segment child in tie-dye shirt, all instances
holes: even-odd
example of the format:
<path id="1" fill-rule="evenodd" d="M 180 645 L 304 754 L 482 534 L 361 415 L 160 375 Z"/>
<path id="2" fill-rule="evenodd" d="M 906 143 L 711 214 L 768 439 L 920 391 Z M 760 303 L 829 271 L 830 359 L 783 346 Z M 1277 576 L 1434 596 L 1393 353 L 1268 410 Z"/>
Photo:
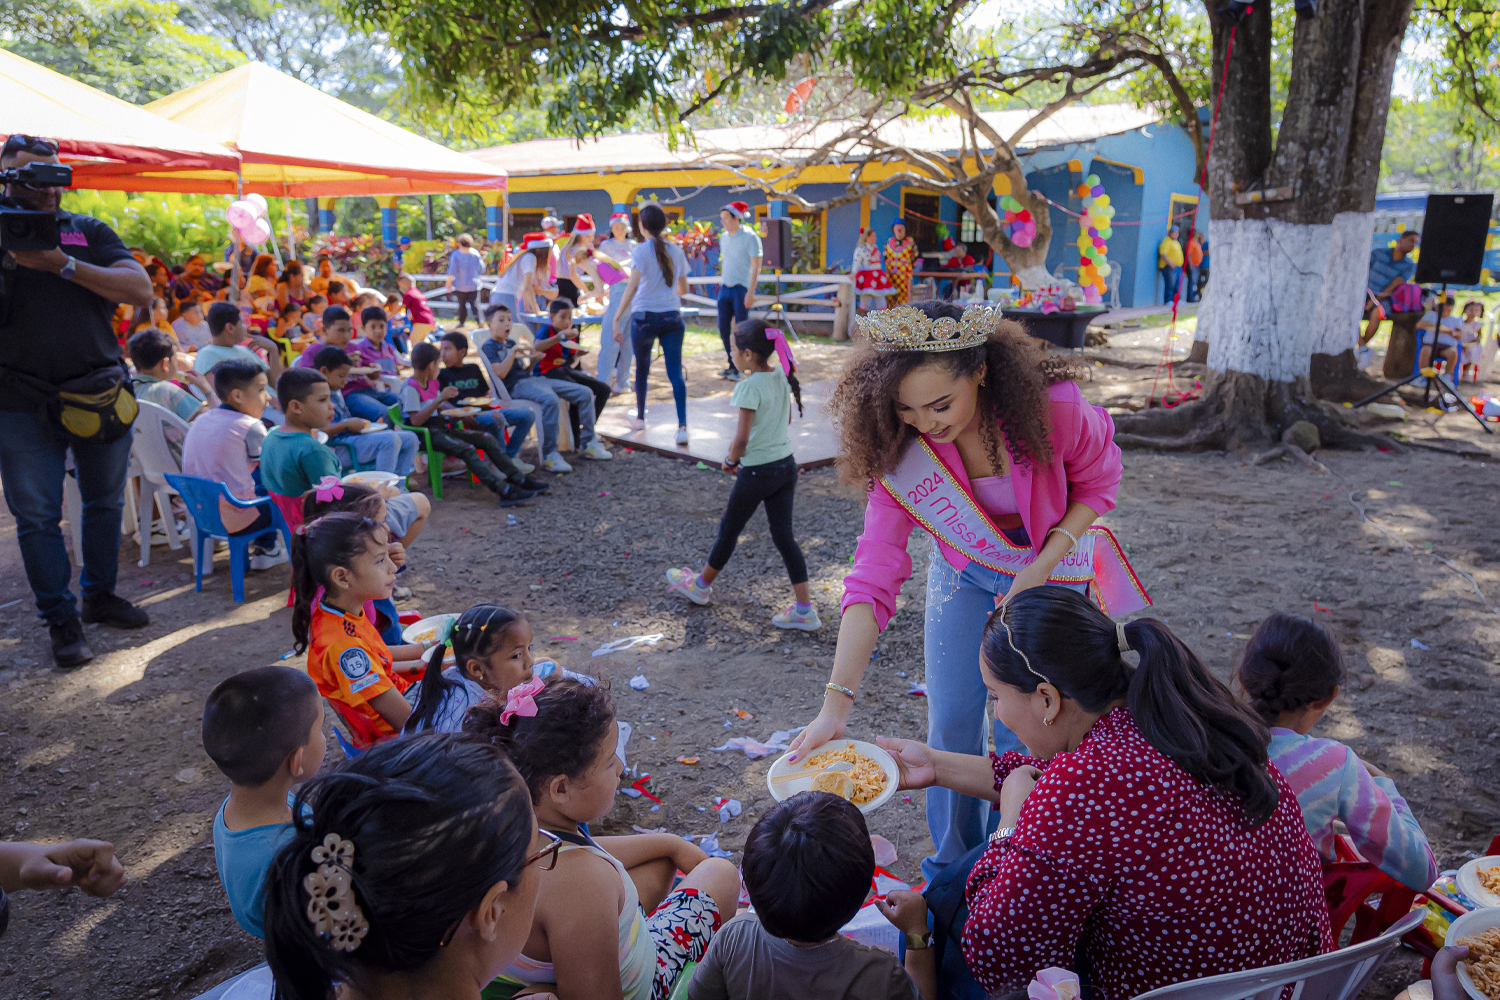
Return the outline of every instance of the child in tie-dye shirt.
<path id="1" fill-rule="evenodd" d="M 1341 820 L 1361 855 L 1403 885 L 1419 891 L 1427 889 L 1437 877 L 1437 866 L 1428 840 L 1392 781 L 1377 768 L 1359 758 L 1353 750 L 1337 741 L 1308 736 L 1337 696 L 1345 675 L 1340 649 L 1329 627 L 1310 619 L 1277 612 L 1265 619 L 1249 642 L 1237 671 L 1241 686 L 1252 705 L 1272 729 L 1269 756 L 1296 793 L 1311 838 L 1324 860 L 1335 860 L 1335 820 Z"/>

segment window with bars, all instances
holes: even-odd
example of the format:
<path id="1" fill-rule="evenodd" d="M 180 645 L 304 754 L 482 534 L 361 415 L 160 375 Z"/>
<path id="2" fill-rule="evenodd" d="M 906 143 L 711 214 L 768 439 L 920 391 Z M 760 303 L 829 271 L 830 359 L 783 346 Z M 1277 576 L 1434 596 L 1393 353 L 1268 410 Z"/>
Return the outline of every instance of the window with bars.
<path id="1" fill-rule="evenodd" d="M 985 242 L 982 231 L 977 221 L 967 209 L 960 209 L 959 241 L 968 244 Z"/>

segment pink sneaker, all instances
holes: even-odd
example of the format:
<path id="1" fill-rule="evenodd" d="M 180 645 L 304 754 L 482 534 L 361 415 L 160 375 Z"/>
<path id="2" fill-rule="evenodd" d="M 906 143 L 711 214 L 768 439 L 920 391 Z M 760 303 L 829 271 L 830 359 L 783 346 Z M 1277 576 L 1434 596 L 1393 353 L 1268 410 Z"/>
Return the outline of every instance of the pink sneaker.
<path id="1" fill-rule="evenodd" d="M 815 631 L 821 628 L 821 622 L 815 607 L 811 608 L 807 615 L 798 614 L 795 604 L 788 606 L 784 611 L 772 617 L 772 624 L 779 628 L 807 631 Z"/>
<path id="2" fill-rule="evenodd" d="M 699 573 L 690 567 L 670 568 L 666 571 L 666 577 L 669 583 L 669 589 L 680 593 L 698 605 L 706 605 L 710 603 L 712 595 L 712 587 L 700 585 L 698 581 Z"/>

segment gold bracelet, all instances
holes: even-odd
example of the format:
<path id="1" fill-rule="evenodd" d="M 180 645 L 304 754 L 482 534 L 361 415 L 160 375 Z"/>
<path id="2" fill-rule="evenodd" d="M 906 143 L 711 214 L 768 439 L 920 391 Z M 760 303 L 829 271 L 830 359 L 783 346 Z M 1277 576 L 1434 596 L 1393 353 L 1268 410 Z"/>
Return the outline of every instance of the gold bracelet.
<path id="1" fill-rule="evenodd" d="M 830 681 L 824 686 L 827 690 L 841 693 L 849 697 L 852 701 L 856 699 L 855 692 L 848 687 Z"/>
<path id="2" fill-rule="evenodd" d="M 1047 532 L 1047 537 L 1056 532 L 1061 532 L 1071 539 L 1072 545 L 1068 551 L 1071 552 L 1077 548 L 1078 544 L 1078 539 L 1071 531 L 1059 525 L 1052 528 Z"/>

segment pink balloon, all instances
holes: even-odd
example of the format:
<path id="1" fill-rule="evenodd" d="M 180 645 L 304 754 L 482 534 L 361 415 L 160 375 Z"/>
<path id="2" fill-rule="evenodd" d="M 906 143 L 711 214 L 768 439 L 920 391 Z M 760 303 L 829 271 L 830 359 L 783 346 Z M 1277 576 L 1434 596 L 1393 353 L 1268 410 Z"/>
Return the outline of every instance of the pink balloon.
<path id="1" fill-rule="evenodd" d="M 249 226 L 239 228 L 238 232 L 243 242 L 250 245 L 260 245 L 269 241 L 272 235 L 270 227 L 264 219 L 254 219 Z"/>
<path id="2" fill-rule="evenodd" d="M 252 213 L 255 218 L 264 218 L 268 213 L 268 205 L 266 199 L 258 193 L 252 193 L 245 196 L 242 200 L 252 206 Z"/>
<path id="3" fill-rule="evenodd" d="M 225 213 L 226 219 L 232 227 L 238 230 L 246 228 L 258 218 L 254 204 L 244 200 L 237 200 L 228 206 Z"/>

